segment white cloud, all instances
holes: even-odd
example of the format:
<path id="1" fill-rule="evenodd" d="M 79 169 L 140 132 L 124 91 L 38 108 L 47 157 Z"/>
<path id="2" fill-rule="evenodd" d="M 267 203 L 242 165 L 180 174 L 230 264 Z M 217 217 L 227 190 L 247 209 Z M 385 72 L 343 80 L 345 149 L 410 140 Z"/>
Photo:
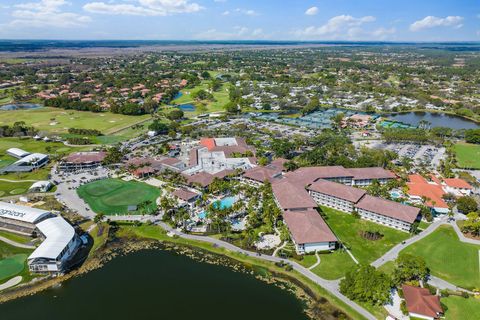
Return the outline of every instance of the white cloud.
<path id="1" fill-rule="evenodd" d="M 371 32 L 371 34 L 375 39 L 383 40 L 389 37 L 388 36 L 392 35 L 396 33 L 396 29 L 392 27 L 393 28 L 387 28 L 381 27 Z"/>
<path id="2" fill-rule="evenodd" d="M 315 7 L 312 7 L 306 10 L 305 13 L 307 15 L 308 15 L 312 16 L 317 14 L 318 12 L 318 7 L 314 6 Z"/>
<path id="3" fill-rule="evenodd" d="M 62 7 L 70 3 L 64 0 L 42 0 L 37 2 L 21 3 L 14 6 L 14 10 L 11 14 L 14 19 L 6 26 L 11 27 L 24 27 L 24 26 L 40 28 L 41 27 L 55 27 L 60 28 L 77 27 L 82 26 L 91 21 L 90 17 L 75 13 L 62 11 Z"/>
<path id="4" fill-rule="evenodd" d="M 83 6 L 84 10 L 92 13 L 116 15 L 128 15 L 151 16 L 164 16 L 172 14 L 189 13 L 197 12 L 204 9 L 203 7 L 196 3 L 185 0 L 133 0 L 134 4 L 123 4 L 99 2 L 94 2 L 88 3 Z"/>
<path id="5" fill-rule="evenodd" d="M 293 33 L 297 36 L 303 38 L 312 38 L 319 37 L 333 39 L 342 38 L 346 35 L 350 37 L 355 34 L 358 34 L 361 29 L 359 27 L 367 23 L 375 22 L 376 18 L 372 16 L 366 16 L 358 18 L 348 15 L 340 15 L 329 19 L 327 23 L 319 27 L 311 26 L 304 29 L 297 30 Z"/>
<path id="6" fill-rule="evenodd" d="M 230 11 L 226 10 L 228 11 L 225 11 L 221 14 L 224 16 L 230 15 Z"/>
<path id="7" fill-rule="evenodd" d="M 246 27 L 242 26 L 235 26 L 231 32 L 225 31 L 220 31 L 216 29 L 210 29 L 204 32 L 199 33 L 194 36 L 196 39 L 205 40 L 224 40 L 255 39 L 265 39 L 266 36 L 261 28 L 254 29 L 252 30 Z"/>
<path id="8" fill-rule="evenodd" d="M 432 28 L 441 26 L 446 27 L 460 28 L 463 26 L 462 22 L 464 18 L 460 16 L 448 16 L 444 18 L 432 16 L 428 16 L 420 20 L 416 21 L 410 25 L 410 30 L 414 32 L 424 29 Z"/>
<path id="9" fill-rule="evenodd" d="M 248 9 L 244 9 L 238 8 L 234 10 L 236 11 L 236 12 L 241 14 L 251 16 L 256 16 L 260 14 L 254 10 Z"/>

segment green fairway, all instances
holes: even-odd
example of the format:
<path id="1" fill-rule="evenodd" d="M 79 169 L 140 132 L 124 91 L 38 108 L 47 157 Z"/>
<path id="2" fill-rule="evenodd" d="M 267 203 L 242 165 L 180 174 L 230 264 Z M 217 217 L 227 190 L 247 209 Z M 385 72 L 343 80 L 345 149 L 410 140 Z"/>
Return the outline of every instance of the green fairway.
<path id="1" fill-rule="evenodd" d="M 456 156 L 457 161 L 457 165 L 462 168 L 476 169 L 480 169 L 480 145 L 464 143 L 459 143 L 454 145 L 454 149 Z"/>
<path id="2" fill-rule="evenodd" d="M 25 266 L 26 260 L 28 256 L 27 254 L 17 254 L 1 260 L 0 261 L 0 282 L 15 276 L 24 270 Z"/>
<path id="3" fill-rule="evenodd" d="M 135 116 L 131 116 L 109 113 L 96 113 L 85 111 L 66 110 L 54 108 L 42 108 L 40 109 L 8 111 L 0 111 L 0 125 L 11 125 L 15 122 L 19 121 L 23 121 L 28 125 L 34 126 L 36 129 L 53 133 L 59 134 L 67 132 L 69 128 L 90 129 L 96 129 L 105 134 L 109 134 L 122 129 L 139 122 L 150 118 L 150 115 Z"/>
<path id="4" fill-rule="evenodd" d="M 433 275 L 441 278 L 456 285 L 469 289 L 480 288 L 479 252 L 480 246 L 460 242 L 453 228 L 449 226 L 441 226 L 431 234 L 401 251 L 403 253 L 408 253 L 413 255 L 422 256 L 425 260 Z"/>
<path id="5" fill-rule="evenodd" d="M 450 296 L 447 298 L 442 298 L 441 302 L 446 305 L 448 309 L 445 314 L 445 319 L 450 320 L 455 320 L 459 319 L 466 320 L 475 320 L 480 319 L 480 299 L 470 298 L 466 299 L 462 297 L 454 296 Z"/>
<path id="6" fill-rule="evenodd" d="M 88 203 L 94 212 L 99 213 L 103 213 L 107 215 L 122 214 L 128 213 L 128 206 L 138 205 L 146 201 L 151 201 L 150 209 L 156 209 L 156 200 L 160 195 L 159 189 L 140 182 L 130 181 L 128 182 L 117 179 L 106 179 L 89 183 L 80 187 L 77 191 L 80 197 Z"/>
<path id="7" fill-rule="evenodd" d="M 337 250 L 332 253 L 319 254 L 321 263 L 311 271 L 323 278 L 330 280 L 338 279 L 345 276 L 346 272 L 355 268 L 356 266 L 355 262 L 350 257 L 346 251 Z"/>
<path id="8" fill-rule="evenodd" d="M 21 273 L 24 274 L 28 274 L 28 268 L 26 264 L 26 260 L 32 250 L 15 247 L 0 241 L 0 282 L 4 282 L 8 279 Z"/>
<path id="9" fill-rule="evenodd" d="M 217 91 L 213 93 L 215 101 L 203 101 L 199 103 L 194 101 L 190 95 L 201 90 L 207 90 L 209 81 L 202 81 L 201 84 L 191 89 L 185 89 L 181 91 L 183 95 L 177 99 L 173 100 L 171 104 L 183 104 L 192 103 L 197 106 L 197 110 L 191 114 L 196 114 L 208 112 L 213 112 L 224 111 L 224 107 L 229 101 L 228 84 L 222 84 L 221 88 Z M 199 106 L 200 104 L 205 104 L 205 107 Z"/>
<path id="10" fill-rule="evenodd" d="M 324 207 L 320 207 L 326 216 L 326 222 L 339 239 L 348 247 L 357 260 L 361 263 L 370 263 L 380 257 L 395 245 L 410 237 L 408 233 L 389 228 L 372 222 L 356 218 L 352 215 Z M 360 231 L 377 231 L 383 235 L 382 239 L 374 240 L 368 240 L 361 236 Z"/>
<path id="11" fill-rule="evenodd" d="M 32 184 L 32 182 L 21 182 L 15 183 L 3 181 L 0 180 L 0 196 L 7 196 L 16 195 L 24 193 L 26 193 Z M 4 177 L 0 175 L 0 179 Z"/>

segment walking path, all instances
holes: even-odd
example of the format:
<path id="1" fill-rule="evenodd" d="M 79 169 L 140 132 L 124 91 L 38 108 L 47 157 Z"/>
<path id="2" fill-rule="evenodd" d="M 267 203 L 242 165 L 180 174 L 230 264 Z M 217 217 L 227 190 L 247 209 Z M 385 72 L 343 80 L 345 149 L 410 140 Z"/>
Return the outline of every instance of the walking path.
<path id="1" fill-rule="evenodd" d="M 27 180 L 29 179 L 23 180 L 16 180 L 4 179 L 0 178 L 0 181 L 8 182 L 13 183 L 31 182 L 36 182 L 41 180 Z"/>
<path id="2" fill-rule="evenodd" d="M 319 265 L 321 261 L 319 255 L 317 251 L 316 250 L 315 255 L 317 259 L 316 263 L 309 267 L 308 270 L 312 270 L 313 269 Z"/>
<path id="3" fill-rule="evenodd" d="M 364 317 L 372 320 L 376 319 L 371 313 L 339 292 L 339 281 L 331 281 L 323 279 L 306 268 L 294 261 L 272 256 L 260 254 L 242 249 L 231 244 L 220 240 L 204 236 L 186 234 L 180 231 L 173 229 L 168 225 L 160 221 L 156 223 L 170 233 L 186 239 L 211 243 L 216 246 L 220 247 L 255 258 L 271 262 L 280 262 L 291 265 L 293 269 L 314 282 L 323 288 L 356 311 Z"/>
<path id="4" fill-rule="evenodd" d="M 13 278 L 2 284 L 0 284 L 0 291 L 1 291 L 19 284 L 22 280 L 22 278 L 21 276 L 17 276 Z"/>
<path id="5" fill-rule="evenodd" d="M 0 241 L 2 241 L 10 245 L 21 248 L 28 249 L 35 249 L 35 246 L 19 243 L 11 240 L 2 236 L 0 236 Z"/>
<path id="6" fill-rule="evenodd" d="M 287 241 L 284 241 L 282 245 L 276 248 L 273 253 L 272 256 L 276 256 L 279 250 L 283 249 L 287 244 Z"/>

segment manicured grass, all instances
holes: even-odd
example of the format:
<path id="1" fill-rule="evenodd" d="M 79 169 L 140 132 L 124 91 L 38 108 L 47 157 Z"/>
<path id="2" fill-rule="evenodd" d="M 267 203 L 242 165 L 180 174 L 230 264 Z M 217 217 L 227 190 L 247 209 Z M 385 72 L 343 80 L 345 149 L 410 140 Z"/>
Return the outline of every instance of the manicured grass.
<path id="1" fill-rule="evenodd" d="M 197 110 L 191 114 L 196 114 L 208 112 L 213 112 L 224 111 L 223 107 L 227 104 L 229 100 L 228 85 L 224 83 L 219 90 L 213 93 L 215 101 L 204 101 L 200 102 L 206 104 L 206 108 L 202 107 L 197 107 Z M 183 95 L 177 99 L 173 100 L 171 104 L 184 104 L 191 103 L 195 105 L 198 105 L 190 95 L 201 90 L 207 90 L 209 81 L 202 81 L 201 84 L 191 89 L 185 89 L 181 91 Z"/>
<path id="2" fill-rule="evenodd" d="M 377 269 L 387 274 L 392 275 L 395 267 L 395 262 L 393 261 L 389 261 L 387 262 Z"/>
<path id="3" fill-rule="evenodd" d="M 408 253 L 413 255 L 422 256 L 425 260 L 433 275 L 443 279 L 461 287 L 469 289 L 480 288 L 479 250 L 480 246 L 460 242 L 453 228 L 449 226 L 441 226 L 431 234 L 401 251 L 403 253 Z"/>
<path id="4" fill-rule="evenodd" d="M 30 237 L 17 234 L 1 230 L 0 231 L 0 236 L 16 242 L 19 243 L 25 244 L 30 243 L 32 239 Z"/>
<path id="5" fill-rule="evenodd" d="M 19 274 L 25 275 L 29 275 L 28 268 L 26 262 L 27 257 L 32 251 L 32 250 L 15 247 L 0 241 L 0 282 L 4 282 L 10 278 Z"/>
<path id="6" fill-rule="evenodd" d="M 300 261 L 298 261 L 301 265 L 307 268 L 308 268 L 315 264 L 317 260 L 316 256 L 311 254 L 307 254 L 309 255 L 304 255 L 302 260 Z"/>
<path id="7" fill-rule="evenodd" d="M 85 111 L 66 110 L 54 108 L 42 108 L 40 109 L 8 111 L 0 111 L 0 125 L 6 124 L 10 125 L 17 121 L 23 121 L 28 125 L 33 125 L 36 129 L 58 134 L 67 132 L 69 128 L 92 129 L 100 130 L 103 134 L 108 134 L 149 118 L 151 115 L 131 116 L 109 113 L 96 113 Z"/>
<path id="8" fill-rule="evenodd" d="M 360 263 L 370 263 L 380 257 L 395 245 L 411 236 L 407 233 L 390 228 L 368 221 L 356 218 L 352 215 L 329 208 L 323 207 L 321 208 L 327 217 L 326 222 L 339 239 L 349 248 L 351 252 Z M 376 240 L 367 240 L 360 235 L 361 230 L 378 231 L 384 236 L 380 239 Z"/>
<path id="9" fill-rule="evenodd" d="M 3 197 L 15 195 L 26 193 L 32 184 L 32 182 L 17 182 L 15 183 L 3 181 L 0 180 L 0 197 Z M 4 177 L 0 175 L 0 179 Z"/>
<path id="10" fill-rule="evenodd" d="M 472 297 L 466 299 L 462 297 L 454 296 L 450 296 L 447 298 L 442 298 L 441 302 L 446 305 L 448 309 L 445 314 L 445 319 L 450 320 L 455 320 L 459 319 L 464 320 L 475 320 L 480 319 L 480 300 Z"/>
<path id="11" fill-rule="evenodd" d="M 454 145 L 454 150 L 456 154 L 457 164 L 459 167 L 463 168 L 480 169 L 480 145 L 464 143 L 458 143 Z"/>
<path id="12" fill-rule="evenodd" d="M 18 274 L 23 271 L 25 267 L 25 263 L 28 256 L 27 254 L 17 254 L 1 260 L 0 261 L 0 283 L 4 280 L 8 279 Z"/>
<path id="13" fill-rule="evenodd" d="M 117 179 L 106 179 L 89 183 L 81 186 L 77 191 L 80 197 L 84 199 L 90 206 L 95 213 L 103 213 L 107 215 L 122 214 L 128 213 L 128 206 L 137 205 L 148 200 L 152 202 L 151 206 L 152 210 L 156 208 L 156 200 L 160 195 L 160 190 L 144 183 L 132 181 L 127 182 Z"/>
<path id="14" fill-rule="evenodd" d="M 338 279 L 344 277 L 346 272 L 356 267 L 355 263 L 348 254 L 347 252 L 339 250 L 334 251 L 336 252 L 330 253 L 320 254 L 320 264 L 312 270 L 315 273 L 321 277 L 330 280 Z"/>

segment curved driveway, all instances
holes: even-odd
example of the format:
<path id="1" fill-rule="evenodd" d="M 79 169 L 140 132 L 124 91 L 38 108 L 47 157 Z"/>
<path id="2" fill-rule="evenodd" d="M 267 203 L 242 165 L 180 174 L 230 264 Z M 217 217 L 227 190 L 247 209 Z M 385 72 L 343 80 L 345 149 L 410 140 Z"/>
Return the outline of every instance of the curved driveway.
<path id="1" fill-rule="evenodd" d="M 367 319 L 376 319 L 371 313 L 339 292 L 339 281 L 331 281 L 323 279 L 306 268 L 297 263 L 296 262 L 281 258 L 267 255 L 260 255 L 254 252 L 248 251 L 235 246 L 227 242 L 220 240 L 204 236 L 192 235 L 181 232 L 173 229 L 168 225 L 162 222 L 156 222 L 165 230 L 185 239 L 207 242 L 217 246 L 222 247 L 231 251 L 241 253 L 254 258 L 272 262 L 282 262 L 286 264 L 290 264 L 296 271 L 308 278 L 335 296 Z"/>

